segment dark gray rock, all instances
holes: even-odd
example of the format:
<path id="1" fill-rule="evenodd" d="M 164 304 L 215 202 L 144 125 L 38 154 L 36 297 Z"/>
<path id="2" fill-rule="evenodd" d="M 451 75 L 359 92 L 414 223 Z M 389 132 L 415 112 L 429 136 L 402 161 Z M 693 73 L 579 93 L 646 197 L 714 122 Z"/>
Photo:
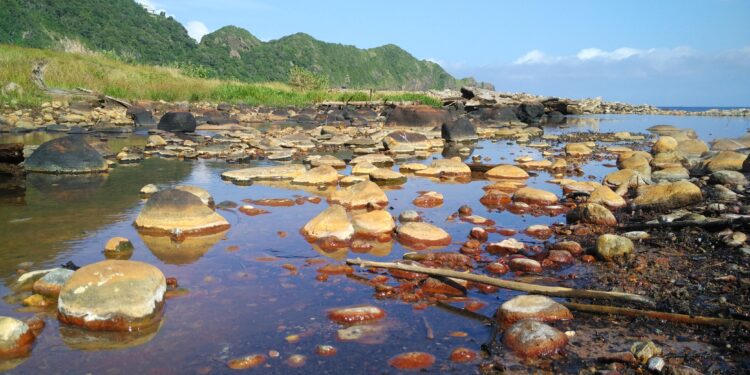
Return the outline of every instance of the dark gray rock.
<path id="1" fill-rule="evenodd" d="M 424 105 L 419 106 L 397 107 L 392 110 L 389 114 L 386 121 L 386 126 L 397 126 L 420 127 L 434 128 L 452 120 L 451 115 L 449 111 Z"/>
<path id="2" fill-rule="evenodd" d="M 167 112 L 160 120 L 157 127 L 158 129 L 173 132 L 191 132 L 195 131 L 197 124 L 195 117 L 189 112 Z"/>
<path id="3" fill-rule="evenodd" d="M 528 124 L 535 123 L 539 123 L 544 113 L 545 108 L 544 105 L 538 102 L 526 102 L 521 104 L 516 108 L 515 113 L 519 120 L 523 122 Z"/>
<path id="4" fill-rule="evenodd" d="M 465 118 L 461 118 L 455 121 L 444 123 L 441 128 L 441 136 L 447 141 L 459 142 L 476 140 L 479 138 L 477 134 L 475 126 Z"/>
<path id="5" fill-rule="evenodd" d="M 39 146 L 29 158 L 25 162 L 25 169 L 30 172 L 53 173 L 93 173 L 106 171 L 108 167 L 106 162 L 99 152 L 91 146 L 80 136 L 65 136 L 47 142 Z"/>
<path id="6" fill-rule="evenodd" d="M 127 109 L 129 110 L 125 113 L 133 119 L 135 127 L 154 127 L 157 125 L 155 120 L 151 112 L 143 107 L 134 106 Z"/>

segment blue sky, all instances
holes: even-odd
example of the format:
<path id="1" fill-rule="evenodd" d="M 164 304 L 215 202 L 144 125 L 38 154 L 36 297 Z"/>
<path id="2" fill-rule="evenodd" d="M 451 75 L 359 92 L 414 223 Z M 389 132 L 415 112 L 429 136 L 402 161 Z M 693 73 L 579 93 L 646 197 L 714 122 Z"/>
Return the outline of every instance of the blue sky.
<path id="1" fill-rule="evenodd" d="M 390 43 L 397 44 L 418 58 L 437 62 L 456 77 L 473 76 L 478 80 L 492 82 L 499 91 L 523 92 L 576 98 L 602 96 L 605 100 L 668 105 L 750 106 L 750 0 L 616 1 L 601 0 L 539 1 L 396 1 L 386 0 L 362 2 L 358 1 L 226 0 L 138 0 L 177 18 L 195 38 L 226 25 L 236 25 L 247 29 L 262 40 L 268 40 L 299 32 L 305 32 L 320 40 L 368 48 Z"/>

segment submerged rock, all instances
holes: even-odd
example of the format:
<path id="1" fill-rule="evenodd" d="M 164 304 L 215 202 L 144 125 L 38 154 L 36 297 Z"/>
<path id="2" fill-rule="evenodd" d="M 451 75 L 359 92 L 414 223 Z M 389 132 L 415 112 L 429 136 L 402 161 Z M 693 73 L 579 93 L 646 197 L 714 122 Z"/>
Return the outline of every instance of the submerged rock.
<path id="1" fill-rule="evenodd" d="M 420 245 L 428 247 L 439 246 L 445 246 L 450 244 L 452 239 L 450 235 L 442 229 L 431 224 L 420 222 L 409 222 L 398 227 L 397 232 L 399 241 L 408 246 L 413 246 Z"/>
<path id="2" fill-rule="evenodd" d="M 433 365 L 435 361 L 435 357 L 430 354 L 422 352 L 407 352 L 393 357 L 388 361 L 389 365 L 400 370 L 416 370 L 428 368 Z"/>
<path id="3" fill-rule="evenodd" d="M 457 158 L 453 158 L 449 159 L 443 159 L 435 160 L 429 167 L 415 172 L 416 175 L 430 177 L 467 177 L 471 175 L 471 171 L 470 167 Z"/>
<path id="4" fill-rule="evenodd" d="M 160 319 L 166 288 L 166 279 L 158 268 L 143 262 L 120 260 L 104 260 L 78 269 L 65 284 L 60 293 L 58 301 L 58 317 L 64 323 L 83 327 L 94 330 L 124 331 L 135 330 L 152 324 Z"/>
<path id="5" fill-rule="evenodd" d="M 82 136 L 65 136 L 44 143 L 37 148 L 32 155 L 25 160 L 24 166 L 26 170 L 30 172 L 51 173 L 67 173 L 71 174 L 104 172 L 108 170 L 107 163 L 100 153 L 88 144 Z"/>
<path id="6" fill-rule="evenodd" d="M 288 165 L 282 165 L 263 167 L 257 167 L 234 170 L 227 171 L 221 174 L 223 179 L 238 183 L 244 183 L 256 180 L 292 180 L 308 172 L 304 165 L 300 164 L 290 164 Z"/>
<path id="7" fill-rule="evenodd" d="M 383 319 L 386 316 L 385 311 L 378 307 L 370 305 L 363 305 L 361 306 L 355 306 L 330 310 L 327 315 L 330 320 L 340 324 L 354 324 L 367 323 Z"/>
<path id="8" fill-rule="evenodd" d="M 506 346 L 517 354 L 522 357 L 534 358 L 548 355 L 556 353 L 566 345 L 568 341 L 567 336 L 558 330 L 546 324 L 531 320 L 522 320 L 514 324 L 507 329 L 504 334 L 503 341 Z"/>
<path id="9" fill-rule="evenodd" d="M 204 204 L 198 196 L 181 190 L 173 189 L 167 189 L 154 194 L 147 202 L 135 221 L 135 226 L 143 233 L 162 235 L 182 236 L 207 234 L 220 232 L 229 228 L 229 223 L 220 215 Z"/>
<path id="10" fill-rule="evenodd" d="M 543 322 L 551 322 L 561 320 L 571 320 L 573 317 L 569 310 L 564 306 L 548 297 L 536 295 L 523 295 L 512 298 L 501 305 L 496 314 L 496 319 L 501 325 L 508 326 L 518 321 L 528 319 Z"/>

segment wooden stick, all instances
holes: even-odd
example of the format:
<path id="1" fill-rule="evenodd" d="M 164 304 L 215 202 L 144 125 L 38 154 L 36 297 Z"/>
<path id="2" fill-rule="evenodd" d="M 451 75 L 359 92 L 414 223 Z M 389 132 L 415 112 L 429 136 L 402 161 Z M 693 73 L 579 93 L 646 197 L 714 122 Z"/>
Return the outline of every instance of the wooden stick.
<path id="1" fill-rule="evenodd" d="M 576 289 L 561 287 L 556 287 L 537 285 L 515 281 L 505 280 L 487 276 L 461 272 L 446 269 L 434 268 L 430 268 L 413 265 L 389 262 L 382 262 L 366 261 L 359 259 L 347 259 L 346 263 L 350 265 L 358 265 L 362 267 L 371 267 L 391 269 L 397 269 L 405 271 L 421 273 L 436 276 L 441 276 L 472 281 L 507 289 L 559 297 L 576 298 L 584 298 L 618 300 L 625 301 L 654 306 L 655 304 L 652 300 L 647 297 L 633 294 L 616 292 Z"/>
<path id="2" fill-rule="evenodd" d="M 712 228 L 720 229 L 736 225 L 750 223 L 750 216 L 739 216 L 741 217 L 726 219 L 709 219 L 701 221 L 694 221 L 690 220 L 682 221 L 662 222 L 652 223 L 640 223 L 622 224 L 617 228 L 624 230 L 641 230 L 645 229 L 680 228 L 689 227 Z"/>
<path id="3" fill-rule="evenodd" d="M 750 321 L 746 321 L 730 319 L 688 315 L 647 310 L 609 306 L 586 304 L 561 302 L 562 305 L 572 310 L 594 313 L 620 315 L 635 317 L 643 316 L 663 320 L 680 323 L 716 326 L 737 326 L 741 325 L 750 329 Z"/>

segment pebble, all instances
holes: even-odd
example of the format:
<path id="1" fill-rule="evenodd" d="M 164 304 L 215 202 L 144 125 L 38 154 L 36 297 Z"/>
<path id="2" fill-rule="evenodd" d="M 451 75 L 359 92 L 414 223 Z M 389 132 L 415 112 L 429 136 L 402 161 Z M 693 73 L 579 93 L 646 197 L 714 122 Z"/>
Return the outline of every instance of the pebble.
<path id="1" fill-rule="evenodd" d="M 388 361 L 389 365 L 400 370 L 416 370 L 428 368 L 433 365 L 435 361 L 435 357 L 430 354 L 422 352 L 407 352 L 393 357 Z"/>

